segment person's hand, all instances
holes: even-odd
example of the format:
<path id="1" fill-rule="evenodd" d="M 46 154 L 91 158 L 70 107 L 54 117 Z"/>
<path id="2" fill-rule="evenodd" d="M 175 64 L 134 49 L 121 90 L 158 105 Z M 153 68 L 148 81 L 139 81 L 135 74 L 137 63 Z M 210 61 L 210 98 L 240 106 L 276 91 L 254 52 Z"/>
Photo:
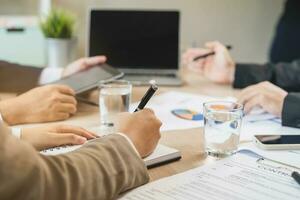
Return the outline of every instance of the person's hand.
<path id="1" fill-rule="evenodd" d="M 257 106 L 261 107 L 268 112 L 277 116 L 280 117 L 282 112 L 284 100 L 288 93 L 282 89 L 276 86 L 269 82 L 261 82 L 261 83 L 254 85 L 248 87 L 243 90 L 239 96 L 238 101 L 238 103 L 240 103 L 244 105 L 244 109 L 247 114 L 253 108 Z"/>
<path id="2" fill-rule="evenodd" d="M 73 114 L 75 114 L 77 108 L 76 107 L 77 103 L 75 97 L 74 98 L 75 92 L 70 87 L 61 85 L 48 85 L 46 86 L 38 87 L 12 99 L 4 100 L 0 102 L 0 111 L 4 120 L 10 125 L 27 123 L 46 122 L 53 121 L 64 120 L 68 118 Z"/>
<path id="3" fill-rule="evenodd" d="M 29 128 L 23 128 L 21 132 L 21 140 L 27 141 L 28 142 L 35 147 L 38 151 L 45 149 L 58 146 L 71 144 L 69 145 L 77 145 L 84 144 L 87 140 L 88 139 L 92 139 L 96 138 L 96 135 L 82 128 L 74 126 L 66 125 L 53 125 L 49 126 L 45 126 Z"/>
<path id="4" fill-rule="evenodd" d="M 128 113 L 123 113 L 119 114 L 115 124 L 116 126 L 116 131 L 124 134 L 128 136 L 131 140 L 142 158 L 147 156 L 153 152 L 160 138 L 160 128 L 162 124 L 156 117 L 153 111 L 148 109 L 143 110 L 132 114 Z"/>
<path id="5" fill-rule="evenodd" d="M 228 51 L 224 45 L 219 42 L 215 41 L 216 42 L 209 42 L 205 44 L 206 48 L 200 49 L 191 49 L 187 50 L 187 52 L 183 54 L 183 64 L 191 70 L 203 75 L 207 78 L 214 82 L 224 84 L 229 84 L 233 83 L 234 79 L 235 68 L 235 64 Z M 200 59 L 197 61 L 193 61 L 194 58 L 211 52 L 215 52 L 215 55 L 208 56 L 207 58 Z"/>
<path id="6" fill-rule="evenodd" d="M 63 77 L 69 76 L 80 71 L 87 69 L 96 65 L 105 63 L 107 59 L 105 56 L 93 56 L 95 57 L 91 57 L 81 58 L 77 60 L 72 63 L 69 64 L 64 70 L 62 74 Z"/>

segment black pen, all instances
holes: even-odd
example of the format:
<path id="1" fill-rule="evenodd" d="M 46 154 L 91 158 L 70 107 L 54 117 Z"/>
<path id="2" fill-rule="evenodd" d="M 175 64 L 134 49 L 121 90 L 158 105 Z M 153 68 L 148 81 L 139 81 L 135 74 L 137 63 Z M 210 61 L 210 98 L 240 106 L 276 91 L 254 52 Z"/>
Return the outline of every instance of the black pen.
<path id="1" fill-rule="evenodd" d="M 294 171 L 294 173 L 293 171 L 291 175 L 294 180 L 300 185 L 300 174 L 298 172 Z"/>
<path id="2" fill-rule="evenodd" d="M 158 86 L 155 84 L 151 84 L 149 88 L 141 100 L 138 106 L 135 110 L 134 112 L 140 111 L 140 110 L 144 109 L 144 108 L 148 102 L 154 94 L 158 89 Z"/>
<path id="3" fill-rule="evenodd" d="M 211 52 L 209 53 L 195 57 L 193 60 L 193 61 L 197 61 L 197 60 L 205 58 L 212 55 L 215 55 L 215 52 Z M 226 48 L 229 50 L 233 49 L 232 48 L 232 46 L 230 45 L 226 45 Z"/>

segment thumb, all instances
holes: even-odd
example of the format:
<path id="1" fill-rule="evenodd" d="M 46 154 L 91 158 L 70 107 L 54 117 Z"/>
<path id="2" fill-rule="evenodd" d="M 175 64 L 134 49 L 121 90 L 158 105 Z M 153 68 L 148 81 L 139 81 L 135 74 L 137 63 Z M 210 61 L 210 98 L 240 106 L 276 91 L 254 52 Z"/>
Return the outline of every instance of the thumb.
<path id="1" fill-rule="evenodd" d="M 85 69 L 96 65 L 99 64 L 101 64 L 105 63 L 107 59 L 106 56 L 93 56 L 95 57 L 91 57 L 85 58 L 85 66 L 84 64 Z"/>

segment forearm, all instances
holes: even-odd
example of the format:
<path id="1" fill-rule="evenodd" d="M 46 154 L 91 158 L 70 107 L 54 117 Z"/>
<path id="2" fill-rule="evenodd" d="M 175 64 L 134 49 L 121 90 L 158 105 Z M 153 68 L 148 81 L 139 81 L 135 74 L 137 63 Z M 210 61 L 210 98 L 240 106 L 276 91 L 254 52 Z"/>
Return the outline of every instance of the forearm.
<path id="1" fill-rule="evenodd" d="M 293 127 L 300 128 L 300 106 L 299 108 L 300 100 L 300 93 L 291 93 L 285 98 L 282 113 L 282 125 L 284 126 L 288 126 Z"/>
<path id="2" fill-rule="evenodd" d="M 6 181 L 0 182 L 0 196 L 9 199 L 105 199 L 112 199 L 122 192 L 145 183 L 149 180 L 146 168 L 143 162 L 135 152 L 124 137 L 117 135 L 113 135 L 102 138 L 83 147 L 79 150 L 68 154 L 57 156 L 43 156 L 35 152 L 35 150 L 27 144 L 19 142 L 17 144 L 16 139 L 10 138 L 4 141 L 4 145 L 6 151 L 2 152 L 1 159 L 1 177 Z M 11 151 L 11 146 L 16 147 Z M 3 155 L 9 155 L 8 159 Z"/>
<path id="3" fill-rule="evenodd" d="M 236 64 L 233 86 L 235 88 L 242 88 L 246 87 L 250 85 L 256 84 L 263 81 L 271 81 L 272 79 L 272 72 L 270 67 L 268 64 L 264 65 L 250 64 Z"/>
<path id="4" fill-rule="evenodd" d="M 263 65 L 251 64 L 236 64 L 235 76 L 233 86 L 236 88 L 243 88 L 248 86 L 254 84 L 264 81 L 268 81 L 278 86 L 287 91 L 294 91 L 292 92 L 300 91 L 300 86 L 299 88 L 300 82 L 300 59 L 290 63 L 280 63 L 276 64 L 268 63 Z"/>
<path id="5" fill-rule="evenodd" d="M 93 142 L 78 151 L 63 156 L 59 159 L 52 159 L 48 157 L 51 167 L 54 162 L 57 166 L 57 170 L 65 172 L 63 177 L 57 176 L 57 183 L 67 189 L 65 195 L 71 194 L 70 198 L 67 196 L 63 196 L 58 192 L 58 196 L 53 196 L 53 199 L 76 199 L 114 199 L 122 192 L 146 183 L 149 179 L 147 170 L 142 160 L 123 137 L 118 135 L 112 135 L 98 140 L 97 142 Z M 82 188 L 75 193 L 73 188 Z M 49 188 L 53 187 L 49 184 Z"/>

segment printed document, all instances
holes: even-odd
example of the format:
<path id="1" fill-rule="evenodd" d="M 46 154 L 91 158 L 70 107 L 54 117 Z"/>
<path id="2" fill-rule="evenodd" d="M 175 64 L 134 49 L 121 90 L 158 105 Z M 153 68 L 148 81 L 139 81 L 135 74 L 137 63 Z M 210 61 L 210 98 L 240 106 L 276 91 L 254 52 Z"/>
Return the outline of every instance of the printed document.
<path id="1" fill-rule="evenodd" d="M 226 199 L 237 200 L 300 200 L 300 187 L 290 175 L 290 171 L 281 168 L 277 168 L 269 164 L 265 165 L 258 162 L 261 157 L 253 153 L 238 153 L 223 160 L 218 161 L 214 164 L 201 167 L 176 175 L 162 179 L 158 181 L 150 183 L 125 194 L 125 195 L 119 199 L 126 200 L 181 200 L 222 200 Z"/>

